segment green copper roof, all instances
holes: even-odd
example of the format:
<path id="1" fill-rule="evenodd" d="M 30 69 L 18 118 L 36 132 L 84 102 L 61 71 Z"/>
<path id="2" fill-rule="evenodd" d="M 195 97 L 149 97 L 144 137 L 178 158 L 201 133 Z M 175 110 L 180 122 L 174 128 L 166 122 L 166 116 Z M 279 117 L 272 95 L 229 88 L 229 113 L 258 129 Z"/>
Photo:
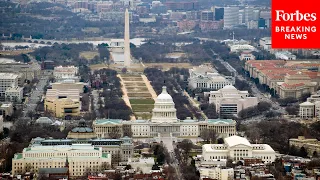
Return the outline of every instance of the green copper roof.
<path id="1" fill-rule="evenodd" d="M 104 158 L 108 158 L 109 154 L 107 153 L 102 153 L 102 157 Z"/>
<path id="2" fill-rule="evenodd" d="M 235 122 L 231 119 L 208 119 L 207 122 L 208 120 L 208 124 L 220 124 L 218 123 L 223 124 L 221 123 L 227 124 L 231 124 Z"/>
<path id="3" fill-rule="evenodd" d="M 18 153 L 14 155 L 14 159 L 22 159 L 23 155 L 22 157 L 22 153 Z"/>
<path id="4" fill-rule="evenodd" d="M 118 119 L 96 119 L 94 123 L 98 125 L 109 124 L 121 124 L 122 120 Z"/>

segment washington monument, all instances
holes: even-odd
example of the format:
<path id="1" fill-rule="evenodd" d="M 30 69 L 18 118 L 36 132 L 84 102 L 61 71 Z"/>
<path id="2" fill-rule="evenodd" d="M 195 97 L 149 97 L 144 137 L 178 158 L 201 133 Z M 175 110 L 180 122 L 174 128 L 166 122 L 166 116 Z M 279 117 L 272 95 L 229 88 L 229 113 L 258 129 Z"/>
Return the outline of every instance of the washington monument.
<path id="1" fill-rule="evenodd" d="M 126 67 L 130 67 L 131 61 L 130 44 L 130 37 L 129 24 L 130 22 L 129 18 L 129 14 L 128 9 L 126 9 L 125 14 L 125 24 L 124 41 L 124 66 Z"/>

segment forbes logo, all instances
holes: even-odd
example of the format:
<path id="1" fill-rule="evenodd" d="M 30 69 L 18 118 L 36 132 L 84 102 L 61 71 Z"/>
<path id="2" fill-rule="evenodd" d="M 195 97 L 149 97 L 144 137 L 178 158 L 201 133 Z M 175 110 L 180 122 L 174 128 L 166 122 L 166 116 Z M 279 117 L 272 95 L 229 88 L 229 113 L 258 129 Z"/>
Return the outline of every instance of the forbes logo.
<path id="1" fill-rule="evenodd" d="M 287 13 L 283 10 L 275 10 L 276 14 L 276 18 L 275 21 L 316 21 L 317 19 L 316 13 L 304 13 L 304 14 L 299 12 L 299 10 L 293 13 Z"/>

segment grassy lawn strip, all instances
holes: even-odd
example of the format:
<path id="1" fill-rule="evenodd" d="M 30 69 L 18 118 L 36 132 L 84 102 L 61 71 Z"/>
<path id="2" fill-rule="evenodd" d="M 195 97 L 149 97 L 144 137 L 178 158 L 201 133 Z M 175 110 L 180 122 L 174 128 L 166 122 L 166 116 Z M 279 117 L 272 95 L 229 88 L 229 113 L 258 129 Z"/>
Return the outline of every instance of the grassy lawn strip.
<path id="1" fill-rule="evenodd" d="M 140 98 L 138 97 L 147 98 L 152 98 L 151 94 L 149 93 L 128 93 L 129 98 L 132 97 L 137 97 Z"/>
<path id="2" fill-rule="evenodd" d="M 143 105 L 147 104 L 145 105 L 149 104 L 153 104 L 152 105 L 154 104 L 154 100 L 152 99 L 130 99 L 130 104 L 133 104 L 131 105 L 136 104 L 145 104 Z"/>
<path id="3" fill-rule="evenodd" d="M 141 105 L 136 104 L 132 105 L 132 108 L 133 112 L 151 112 L 153 108 L 153 105 Z"/>

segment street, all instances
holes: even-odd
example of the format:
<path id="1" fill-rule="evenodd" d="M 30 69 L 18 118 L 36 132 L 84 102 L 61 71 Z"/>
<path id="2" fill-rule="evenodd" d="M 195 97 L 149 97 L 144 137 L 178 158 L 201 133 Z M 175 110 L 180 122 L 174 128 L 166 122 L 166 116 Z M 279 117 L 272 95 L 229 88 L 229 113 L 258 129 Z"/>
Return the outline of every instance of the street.
<path id="1" fill-rule="evenodd" d="M 27 113 L 30 111 L 35 111 L 37 104 L 43 98 L 44 94 L 44 88 L 48 83 L 51 72 L 52 71 L 43 71 L 43 72 L 39 81 L 36 85 L 36 87 L 35 89 L 31 91 L 30 95 L 27 99 L 24 106 L 23 111 L 23 117 L 27 117 Z"/>
<path id="2" fill-rule="evenodd" d="M 98 105 L 99 98 L 99 94 L 100 90 L 92 90 L 91 95 L 92 95 L 91 98 L 93 98 L 94 108 L 95 112 L 97 117 L 100 117 L 100 113 L 98 109 L 99 109 L 99 103 Z M 102 106 L 104 106 L 104 99 L 105 98 L 101 97 L 102 103 L 103 101 Z"/>
<path id="3" fill-rule="evenodd" d="M 273 112 L 276 112 L 281 114 L 285 114 L 286 112 L 284 108 L 280 106 L 278 102 L 273 101 L 267 96 L 257 88 L 256 84 L 244 78 L 242 74 L 238 74 L 236 70 L 227 62 L 220 58 L 222 57 L 218 56 L 217 60 L 221 62 L 221 64 L 225 66 L 226 69 L 230 72 L 237 78 L 242 81 L 244 81 L 248 82 L 251 87 L 252 93 L 253 96 L 257 97 L 260 102 L 263 101 L 270 103 L 272 107 L 271 108 Z M 260 116 L 256 116 L 251 118 L 246 121 L 248 121 L 247 123 L 254 121 L 259 121 L 265 119 L 265 116 L 261 115 Z M 212 51 L 215 55 L 219 55 L 218 54 Z"/>

